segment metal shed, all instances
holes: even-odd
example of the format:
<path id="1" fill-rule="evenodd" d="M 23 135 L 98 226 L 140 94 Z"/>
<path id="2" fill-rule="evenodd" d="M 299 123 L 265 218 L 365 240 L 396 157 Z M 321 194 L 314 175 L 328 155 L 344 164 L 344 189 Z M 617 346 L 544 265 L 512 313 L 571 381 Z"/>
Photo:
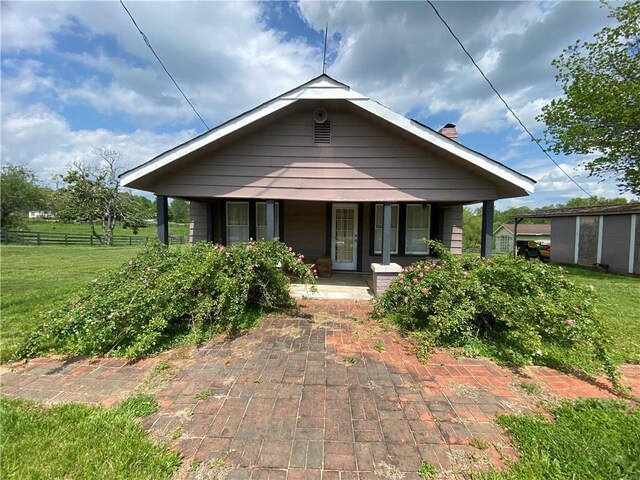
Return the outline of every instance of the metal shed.
<path id="1" fill-rule="evenodd" d="M 525 218 L 551 218 L 551 238 L 552 244 L 551 261 L 555 263 L 574 264 L 585 266 L 601 266 L 614 273 L 631 274 L 640 275 L 640 229 L 638 225 L 638 217 L 640 217 L 640 202 L 625 204 L 537 210 L 530 213 L 521 214 L 515 217 L 517 232 L 518 224 Z"/>

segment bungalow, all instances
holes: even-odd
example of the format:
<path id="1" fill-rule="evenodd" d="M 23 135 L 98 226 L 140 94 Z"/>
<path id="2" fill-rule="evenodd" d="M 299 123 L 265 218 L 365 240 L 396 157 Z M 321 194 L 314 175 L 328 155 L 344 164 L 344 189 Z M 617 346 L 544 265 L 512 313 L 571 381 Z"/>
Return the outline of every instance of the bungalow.
<path id="1" fill-rule="evenodd" d="M 550 243 L 551 228 L 550 224 L 521 224 L 517 226 L 517 242 L 523 242 L 534 241 L 545 245 Z M 514 253 L 514 235 L 516 231 L 515 224 L 502 224 L 493 234 L 495 241 L 495 251 L 498 253 Z"/>
<path id="2" fill-rule="evenodd" d="M 453 253 L 460 253 L 462 244 L 462 205 L 484 202 L 482 255 L 491 256 L 493 203 L 497 199 L 524 196 L 533 192 L 533 180 L 457 142 L 457 129 L 450 123 L 438 132 L 396 113 L 324 74 L 160 155 L 122 174 L 122 185 L 155 193 L 158 198 L 158 231 L 161 241 L 168 242 L 167 197 L 190 200 L 191 241 L 207 240 L 228 244 L 247 241 L 251 238 L 279 238 L 309 258 L 324 256 L 331 258 L 334 270 L 396 274 L 405 265 L 430 254 L 422 238 L 440 239 Z"/>

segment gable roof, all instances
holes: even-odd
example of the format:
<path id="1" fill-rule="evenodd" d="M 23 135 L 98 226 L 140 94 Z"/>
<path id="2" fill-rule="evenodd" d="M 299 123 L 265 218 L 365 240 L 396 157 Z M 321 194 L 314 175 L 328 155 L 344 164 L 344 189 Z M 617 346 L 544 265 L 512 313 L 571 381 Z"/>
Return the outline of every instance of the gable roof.
<path id="1" fill-rule="evenodd" d="M 550 209 L 541 209 L 528 213 L 519 214 L 516 218 L 538 218 L 565 217 L 583 215 L 605 215 L 628 214 L 640 214 L 640 202 L 632 202 L 627 204 L 601 205 L 578 207 L 573 207 Z"/>
<path id="2" fill-rule="evenodd" d="M 518 226 L 518 235 L 532 235 L 549 236 L 551 233 L 551 224 L 527 224 L 519 223 Z M 514 233 L 515 229 L 515 224 L 502 224 L 494 233 L 494 234 L 503 228 L 507 230 L 512 234 Z"/>
<path id="3" fill-rule="evenodd" d="M 177 160 L 203 147 L 213 144 L 255 122 L 301 100 L 343 100 L 409 133 L 415 138 L 437 147 L 523 190 L 525 194 L 533 193 L 535 181 L 500 163 L 455 141 L 416 121 L 396 113 L 377 102 L 353 90 L 349 86 L 334 79 L 325 74 L 323 74 L 299 86 L 240 115 L 159 155 L 144 163 L 121 174 L 122 185 L 126 186 L 145 176 L 172 164 Z"/>

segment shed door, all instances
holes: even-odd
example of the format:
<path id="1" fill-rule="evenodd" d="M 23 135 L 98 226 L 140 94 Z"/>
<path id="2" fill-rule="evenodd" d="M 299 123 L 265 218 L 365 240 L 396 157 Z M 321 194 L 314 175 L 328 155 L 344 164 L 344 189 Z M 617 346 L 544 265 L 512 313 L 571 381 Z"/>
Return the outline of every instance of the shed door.
<path id="1" fill-rule="evenodd" d="M 581 216 L 579 220 L 580 221 L 579 228 L 578 259 L 577 263 L 584 266 L 592 266 L 597 262 L 597 257 L 599 222 L 599 216 Z"/>
<path id="2" fill-rule="evenodd" d="M 333 204 L 332 221 L 332 255 L 333 269 L 338 270 L 357 270 L 357 249 L 358 233 L 357 229 L 358 223 L 358 208 L 357 204 Z"/>

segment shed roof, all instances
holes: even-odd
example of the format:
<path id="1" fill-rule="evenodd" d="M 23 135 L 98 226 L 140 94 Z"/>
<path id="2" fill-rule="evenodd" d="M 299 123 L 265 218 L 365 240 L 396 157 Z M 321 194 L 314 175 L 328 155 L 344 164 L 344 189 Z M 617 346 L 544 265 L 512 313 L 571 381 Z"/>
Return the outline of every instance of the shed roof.
<path id="1" fill-rule="evenodd" d="M 551 235 L 551 224 L 524 224 L 520 223 L 517 230 L 519 235 Z M 503 224 L 493 233 L 495 233 L 502 228 L 506 229 L 513 234 L 515 230 L 515 224 Z"/>
<path id="2" fill-rule="evenodd" d="M 518 214 L 515 218 L 539 218 L 564 217 L 594 215 L 607 215 L 636 214 L 640 213 L 640 202 L 631 202 L 633 203 L 610 205 L 591 206 L 563 208 L 549 209 L 541 209 L 528 213 Z M 520 232 L 521 225 L 517 228 Z"/>
<path id="3" fill-rule="evenodd" d="M 171 149 L 136 167 L 127 171 L 121 175 L 122 185 L 135 188 L 141 184 L 139 180 L 148 175 L 154 174 L 201 148 L 220 142 L 226 137 L 301 100 L 338 100 L 347 102 L 411 134 L 417 141 L 421 141 L 455 155 L 459 158 L 497 178 L 520 189 L 523 196 L 533 192 L 536 181 L 484 155 L 456 142 L 416 121 L 407 118 L 353 90 L 349 86 L 335 80 L 327 75 L 323 74 L 218 126 L 186 142 Z"/>

